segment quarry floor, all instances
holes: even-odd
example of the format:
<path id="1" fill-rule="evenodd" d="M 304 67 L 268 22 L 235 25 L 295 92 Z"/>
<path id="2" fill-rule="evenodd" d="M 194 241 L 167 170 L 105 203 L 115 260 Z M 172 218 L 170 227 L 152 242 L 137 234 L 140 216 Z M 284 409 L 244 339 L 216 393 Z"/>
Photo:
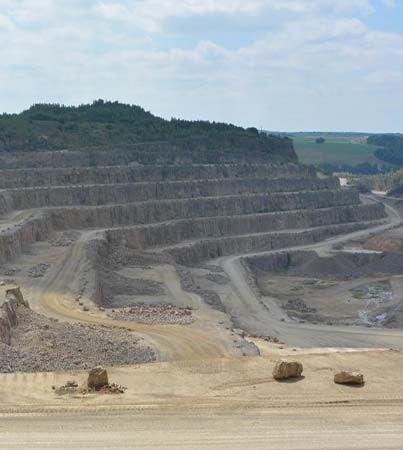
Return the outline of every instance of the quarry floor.
<path id="1" fill-rule="evenodd" d="M 153 364 L 109 368 L 111 381 L 128 387 L 123 395 L 57 396 L 51 388 L 73 378 L 84 384 L 85 372 L 68 372 L 0 375 L 0 448 L 109 448 L 266 449 L 401 449 L 403 440 L 403 386 L 401 382 L 403 330 L 302 323 L 292 322 L 273 299 L 262 303 L 246 279 L 238 257 L 227 257 L 208 263 L 222 268 L 227 281 L 219 284 L 204 278 L 206 268 L 193 268 L 192 273 L 204 287 L 216 286 L 228 314 L 207 307 L 197 295 L 183 291 L 175 268 L 169 265 L 155 267 L 148 275 L 162 281 L 166 287 L 164 302 L 193 307 L 194 322 L 188 325 L 142 324 L 115 319 L 86 299 L 89 281 L 93 275 L 84 251 L 85 243 L 94 236 L 92 231 L 81 232 L 79 239 L 69 247 L 53 247 L 46 243 L 37 244 L 15 264 L 16 272 L 8 277 L 18 282 L 34 311 L 63 321 L 80 322 L 133 331 L 154 349 L 158 362 Z M 302 248 L 325 254 L 336 244 L 384 232 L 400 225 L 401 219 L 396 210 L 388 206 L 389 223 Z M 291 383 L 275 383 L 270 374 L 274 363 L 280 356 L 297 358 L 305 364 L 304 378 Z M 333 373 L 341 369 L 358 369 L 364 372 L 367 382 L 363 388 L 344 387 L 333 384 Z M 270 344 L 261 339 L 240 336 L 234 326 L 238 326 L 251 335 L 270 336 L 274 333 L 284 344 Z M 26 273 L 39 262 L 50 265 L 43 277 L 33 278 Z M 85 286 L 80 305 L 75 295 Z"/>
<path id="2" fill-rule="evenodd" d="M 226 358 L 110 368 L 110 381 L 125 385 L 129 389 L 122 395 L 97 394 L 69 396 L 59 396 L 51 389 L 70 380 L 85 384 L 85 372 L 0 375 L 0 391 L 2 402 L 0 409 L 0 447 L 10 449 L 125 448 L 148 449 L 280 449 L 400 449 L 403 441 L 403 386 L 401 382 L 402 353 L 390 351 L 349 352 L 330 349 L 314 349 L 294 352 L 261 342 L 262 358 Z M 291 383 L 278 383 L 271 378 L 271 371 L 275 360 L 280 357 L 297 357 L 304 365 L 304 377 Z M 333 375 L 336 370 L 345 368 L 358 369 L 365 371 L 366 383 L 361 389 L 333 384 Z"/>

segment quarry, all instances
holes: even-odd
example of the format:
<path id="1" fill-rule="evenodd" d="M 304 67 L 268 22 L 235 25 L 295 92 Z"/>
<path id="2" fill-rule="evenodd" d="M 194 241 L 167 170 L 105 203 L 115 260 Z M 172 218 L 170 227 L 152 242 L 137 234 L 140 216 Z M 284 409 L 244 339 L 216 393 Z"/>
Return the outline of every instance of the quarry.
<path id="1" fill-rule="evenodd" d="M 54 321 L 50 327 L 57 337 L 61 321 L 70 324 L 72 337 L 77 333 L 77 324 L 100 327 L 100 335 L 106 333 L 101 327 L 115 327 L 140 333 L 146 342 L 149 330 L 153 339 L 143 346 L 135 338 L 127 356 L 120 360 L 114 351 L 102 363 L 109 365 L 137 362 L 135 354 L 149 353 L 138 361 L 184 359 L 196 356 L 197 335 L 203 340 L 203 351 L 212 356 L 230 355 L 251 356 L 259 353 L 257 346 L 238 335 L 233 340 L 233 329 L 241 329 L 251 335 L 271 336 L 293 345 L 292 338 L 274 333 L 268 317 L 252 323 L 246 310 L 254 305 L 240 305 L 232 294 L 231 273 L 227 273 L 226 266 L 232 258 L 257 252 L 274 252 L 283 248 L 304 247 L 343 235 L 369 230 L 376 226 L 389 226 L 384 204 L 372 199 L 361 199 L 357 191 L 341 188 L 337 179 L 330 176 L 318 176 L 314 168 L 287 161 L 278 161 L 260 154 L 260 164 L 245 161 L 242 155 L 226 154 L 223 163 L 199 163 L 197 155 L 191 163 L 180 152 L 167 154 L 156 152 L 155 159 L 159 164 L 143 164 L 137 153 L 129 154 L 132 159 L 122 166 L 118 151 L 111 166 L 110 156 L 100 152 L 89 167 L 82 167 L 86 155 L 79 152 L 39 153 L 40 162 L 28 158 L 22 162 L 12 153 L 2 157 L 6 168 L 1 171 L 0 183 L 1 215 L 0 246 L 1 275 L 5 286 L 18 285 L 31 306 L 31 327 L 22 334 L 34 334 L 45 326 L 34 327 L 36 315 L 44 315 Z M 88 366 L 84 351 L 77 352 L 63 364 L 49 350 L 48 332 L 36 337 L 34 359 L 33 364 L 38 370 L 84 368 Z M 278 292 L 265 284 L 262 293 L 276 294 L 288 301 L 280 306 L 286 311 L 295 306 L 299 315 L 289 315 L 290 320 L 301 319 L 300 309 L 317 322 L 327 323 L 330 319 L 316 314 L 318 309 L 303 300 L 312 293 L 306 288 L 302 298 Z M 178 340 L 187 335 L 193 346 L 184 353 L 174 341 L 158 345 L 171 334 L 171 326 Z M 20 326 L 16 326 L 7 342 L 18 355 Z M 273 253 L 263 265 L 272 265 L 275 270 L 283 270 L 269 260 L 285 254 Z M 399 257 L 393 264 L 396 277 L 400 271 Z M 313 266 L 303 277 L 318 276 Z M 345 323 L 367 325 L 352 317 Z M 373 306 L 370 312 L 381 317 L 383 312 Z M 10 356 L 2 367 L 15 367 Z M 29 371 L 32 363 L 18 368 Z M 291 286 L 293 293 L 299 293 L 298 286 Z M 396 301 L 387 306 L 396 309 Z M 257 285 L 264 284 L 260 276 Z"/>
<path id="2" fill-rule="evenodd" d="M 82 418 L 79 427 L 86 431 L 88 414 L 93 414 L 97 429 L 105 427 L 100 411 L 108 411 L 110 422 L 139 423 L 155 410 L 170 416 L 175 430 L 191 439 L 200 413 L 227 416 L 235 407 L 244 425 L 244 410 L 253 411 L 247 422 L 260 410 L 275 412 L 289 407 L 285 399 L 292 398 L 292 412 L 300 419 L 316 405 L 324 415 L 340 414 L 345 401 L 361 412 L 364 404 L 366 421 L 374 421 L 376 412 L 393 404 L 398 422 L 403 393 L 400 386 L 391 391 L 402 363 L 403 323 L 403 234 L 399 201 L 387 201 L 340 186 L 338 179 L 301 164 L 292 156 L 281 157 L 263 153 L 248 154 L 224 152 L 213 155 L 156 148 L 146 152 L 139 150 L 119 153 L 67 151 L 42 152 L 22 158 L 20 153 L 1 154 L 0 180 L 0 411 L 6 415 L 22 412 L 29 414 L 67 414 L 66 427 L 76 426 L 72 414 Z M 90 368 L 104 365 L 115 382 L 110 392 L 119 392 L 118 398 L 81 389 Z M 300 369 L 296 382 L 274 384 L 270 373 L 278 359 L 297 358 Z M 346 369 L 365 371 L 365 384 L 359 371 L 360 389 L 356 393 L 332 382 L 336 369 L 344 376 Z M 254 448 L 266 448 L 262 440 Z"/>

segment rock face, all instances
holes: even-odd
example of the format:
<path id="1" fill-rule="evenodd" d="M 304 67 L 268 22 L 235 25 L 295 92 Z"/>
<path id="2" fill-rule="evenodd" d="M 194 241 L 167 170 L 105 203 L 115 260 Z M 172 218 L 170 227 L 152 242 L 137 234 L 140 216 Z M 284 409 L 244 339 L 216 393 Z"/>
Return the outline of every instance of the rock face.
<path id="1" fill-rule="evenodd" d="M 154 200 L 164 200 L 195 197 L 202 197 L 221 196 L 246 193 L 289 192 L 296 192 L 302 190 L 314 191 L 319 190 L 338 190 L 337 179 L 332 177 L 323 179 L 313 177 L 308 179 L 300 176 L 293 178 L 247 178 L 243 179 L 233 178 L 171 181 L 167 183 L 150 181 L 146 182 L 125 183 L 90 185 L 42 187 L 34 187 L 14 189 L 0 193 L 0 214 L 15 209 L 28 209 L 33 208 L 84 205 L 92 206 L 112 204 L 120 204 Z"/>
<path id="2" fill-rule="evenodd" d="M 28 303 L 24 299 L 22 293 L 19 287 L 15 287 L 7 290 L 6 293 L 6 299 L 0 308 L 0 341 L 8 345 L 12 344 L 11 343 L 11 328 L 15 327 L 18 323 L 17 318 L 17 308 L 22 306 L 27 308 L 29 307 Z"/>
<path id="3" fill-rule="evenodd" d="M 88 388 L 98 390 L 105 386 L 107 386 L 109 382 L 108 379 L 108 375 L 106 369 L 100 366 L 98 366 L 90 370 L 87 383 Z"/>
<path id="4" fill-rule="evenodd" d="M 301 362 L 295 361 L 291 361 L 279 360 L 276 364 L 273 370 L 273 378 L 277 380 L 284 380 L 301 376 L 303 370 L 303 366 Z"/>
<path id="5" fill-rule="evenodd" d="M 104 230 L 107 239 L 115 244 L 142 251 L 171 246 L 165 253 L 166 258 L 181 264 L 196 263 L 200 260 L 263 249 L 267 250 L 316 242 L 334 235 L 364 228 L 371 222 L 385 217 L 384 207 L 379 204 L 360 204 L 359 194 L 353 190 L 342 190 L 336 177 L 319 178 L 314 168 L 296 164 L 287 155 L 257 154 L 254 148 L 235 154 L 214 150 L 196 151 L 161 148 L 157 146 L 153 151 L 141 151 L 139 146 L 129 152 L 79 151 L 20 153 L 0 155 L 0 216 L 8 214 L 0 228 L 0 264 L 14 260 L 36 242 L 52 239 L 55 234 L 62 231 L 96 228 Z M 19 210 L 19 215 L 9 213 Z"/>
<path id="6" fill-rule="evenodd" d="M 27 188 L 45 186 L 63 186 L 107 184 L 156 182 L 212 179 L 245 179 L 262 178 L 269 179 L 286 177 L 290 179 L 301 177 L 305 179 L 315 178 L 315 171 L 313 167 L 290 164 L 217 164 L 203 165 L 197 164 L 161 166 L 156 162 L 148 166 L 111 166 L 107 167 L 95 166 L 86 166 L 77 161 L 74 167 L 64 167 L 60 164 L 54 168 L 19 169 L 3 171 L 0 181 L 0 189 Z M 20 167 L 26 167 L 26 153 L 23 153 L 24 163 L 19 162 Z"/>
<path id="7" fill-rule="evenodd" d="M 363 385 L 364 383 L 364 378 L 363 374 L 359 372 L 346 371 L 342 371 L 334 375 L 334 382 L 337 384 Z"/>

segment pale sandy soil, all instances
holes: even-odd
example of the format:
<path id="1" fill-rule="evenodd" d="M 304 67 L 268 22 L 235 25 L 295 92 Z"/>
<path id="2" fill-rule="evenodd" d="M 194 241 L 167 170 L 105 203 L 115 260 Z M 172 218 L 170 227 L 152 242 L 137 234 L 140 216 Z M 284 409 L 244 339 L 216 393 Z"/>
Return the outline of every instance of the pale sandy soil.
<path id="1" fill-rule="evenodd" d="M 70 378 L 84 383 L 86 375 L 81 372 L 64 374 L 0 375 L 0 448 L 9 449 L 125 448 L 148 449 L 311 449 L 401 449 L 403 440 L 403 384 L 401 378 L 403 355 L 397 352 L 343 352 L 316 350 L 305 351 L 279 350 L 278 347 L 262 344 L 263 358 L 221 359 L 156 364 L 110 369 L 110 380 L 129 387 L 123 395 L 56 396 L 51 385 L 60 385 Z M 304 378 L 291 383 L 279 383 L 272 380 L 271 373 L 274 362 L 279 356 L 296 357 L 304 363 Z M 367 382 L 363 388 L 353 388 L 333 384 L 334 371 L 345 368 L 364 370 Z"/>

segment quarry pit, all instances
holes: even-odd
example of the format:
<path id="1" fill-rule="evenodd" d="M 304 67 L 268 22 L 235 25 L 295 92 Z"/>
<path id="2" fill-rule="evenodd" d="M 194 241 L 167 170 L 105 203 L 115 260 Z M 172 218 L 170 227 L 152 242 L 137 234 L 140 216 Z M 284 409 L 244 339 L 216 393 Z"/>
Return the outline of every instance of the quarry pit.
<path id="1" fill-rule="evenodd" d="M 21 324 L 11 331 L 11 344 L 1 353 L 2 371 L 24 370 L 13 359 L 27 360 L 26 370 L 78 369 L 88 367 L 85 349 L 74 348 L 78 326 L 92 326 L 102 337 L 110 327 L 121 331 L 107 334 L 103 364 L 127 364 L 131 362 L 162 361 L 212 357 L 249 357 L 259 355 L 259 347 L 249 339 L 255 336 L 302 346 L 397 347 L 396 336 L 378 336 L 370 331 L 371 327 L 399 327 L 401 320 L 399 306 L 400 271 L 399 254 L 394 255 L 396 269 L 391 280 L 386 273 L 374 275 L 377 270 L 358 272 L 353 280 L 332 281 L 332 270 L 323 279 L 314 267 L 323 265 L 308 248 L 356 236 L 364 236 L 392 228 L 401 218 L 374 198 L 362 197 L 354 190 L 341 188 L 337 178 L 317 175 L 313 168 L 290 161 L 276 161 L 266 155 L 255 156 L 253 164 L 241 155 L 224 153 L 219 158 L 201 159 L 199 152 L 186 161 L 180 151 L 156 154 L 157 164 L 140 161 L 137 152 L 129 162 L 127 153 L 110 155 L 99 152 L 96 161 L 86 166 L 86 154 L 78 152 L 41 153 L 40 167 L 34 158 L 23 161 L 13 155 L 3 156 L 0 183 L 0 280 L 5 285 L 19 285 L 29 303 L 32 325 L 25 330 Z M 260 295 L 246 293 L 247 299 L 238 294 L 249 285 L 251 272 L 235 267 L 245 255 L 269 252 L 268 258 L 281 259 L 281 249 L 301 248 L 301 260 L 313 260 L 308 274 L 255 274 Z M 314 332 L 303 328 L 304 321 L 328 326 L 347 325 L 365 328 L 369 338 L 356 339 L 353 334 L 339 334 L 320 329 Z M 263 301 L 266 295 L 273 296 L 288 320 L 301 329 L 282 330 L 284 317 L 275 318 Z M 346 261 L 357 257 L 345 254 L 325 259 L 337 268 L 337 258 L 345 258 L 340 264 L 349 270 L 354 265 L 366 267 L 372 263 Z M 24 341 L 34 333 L 37 351 L 28 361 L 24 352 Z M 64 364 L 51 348 L 60 332 L 65 350 Z M 121 358 L 118 351 L 107 350 L 108 346 L 122 348 Z M 126 334 L 131 338 L 123 344 L 120 337 Z M 53 323 L 33 326 L 45 319 Z M 235 283 L 244 283 L 239 290 Z"/>
<path id="2" fill-rule="evenodd" d="M 403 304 L 402 299 L 403 277 L 403 253 L 365 253 L 337 252 L 326 256 L 322 256 L 313 251 L 303 252 L 281 253 L 271 257 L 258 257 L 247 259 L 246 263 L 255 277 L 257 288 L 261 296 L 274 298 L 290 319 L 302 323 L 306 321 L 314 324 L 341 325 L 353 325 L 369 327 L 403 328 Z"/>
<path id="3" fill-rule="evenodd" d="M 63 416 L 63 429 L 74 438 L 86 432 L 90 415 L 91 440 L 96 434 L 112 447 L 122 439 L 104 429 L 125 427 L 138 438 L 156 416 L 163 436 L 153 431 L 153 440 L 166 444 L 170 432 L 184 437 L 188 449 L 194 445 L 201 421 L 219 441 L 221 431 L 204 422 L 207 416 L 220 425 L 227 420 L 243 444 L 251 429 L 256 437 L 262 413 L 270 414 L 270 423 L 285 411 L 300 419 L 315 411 L 319 413 L 308 423 L 322 423 L 323 417 L 345 416 L 346 401 L 371 423 L 375 423 L 382 408 L 393 423 L 401 425 L 401 385 L 399 377 L 402 362 L 401 249 L 388 235 L 397 235 L 401 221 L 399 207 L 339 186 L 337 178 L 319 176 L 313 168 L 261 155 L 245 160 L 241 154 L 184 158 L 182 153 L 148 155 L 147 159 L 98 153 L 95 161 L 80 152 L 40 152 L 40 163 L 33 155 L 22 160 L 15 154 L 2 155 L 0 183 L 0 410 L 4 417 L 3 427 L 10 425 L 17 435 L 6 433 L 7 448 L 12 448 L 22 434 L 11 417 L 16 412 L 36 427 Z M 119 398 L 93 394 L 57 396 L 52 387 L 81 382 L 88 376 L 88 369 L 102 363 L 115 382 L 128 388 Z M 304 364 L 304 378 L 293 383 L 274 384 L 270 372 L 278 358 L 296 358 Z M 367 384 L 354 392 L 333 384 L 334 371 L 347 368 L 364 370 Z M 25 302 L 10 301 L 7 290 L 19 287 Z M 169 416 L 170 430 L 162 428 L 159 415 Z M 375 249 L 383 238 L 389 246 Z M 368 443 L 363 432 L 361 442 Z"/>

